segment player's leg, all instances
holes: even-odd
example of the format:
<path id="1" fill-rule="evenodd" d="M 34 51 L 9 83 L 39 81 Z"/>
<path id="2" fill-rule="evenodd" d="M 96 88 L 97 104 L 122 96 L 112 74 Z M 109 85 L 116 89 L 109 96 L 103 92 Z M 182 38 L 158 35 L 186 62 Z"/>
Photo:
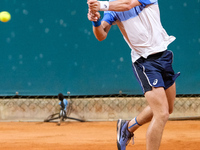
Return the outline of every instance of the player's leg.
<path id="1" fill-rule="evenodd" d="M 119 132 L 122 130 L 123 130 L 123 133 L 119 134 L 121 133 L 118 133 L 118 141 L 119 141 L 120 135 L 123 136 L 122 134 L 125 133 L 127 134 L 125 135 L 129 135 L 129 139 L 125 139 L 127 145 L 127 143 L 133 135 L 132 133 L 136 131 L 140 126 L 151 121 L 153 116 L 153 113 L 149 105 L 144 108 L 144 109 L 138 116 L 134 118 L 127 124 L 128 123 L 125 123 L 129 121 L 122 120 L 118 121 L 118 126 Z M 170 115 L 173 111 L 174 101 L 176 96 L 176 92 L 175 83 L 173 85 L 166 90 L 165 91 L 167 99 L 168 107 L 169 105 L 168 112 Z M 123 148 L 127 147 L 125 146 L 119 145 L 119 142 L 118 143 L 118 147 Z M 127 125 L 127 127 L 124 127 L 124 131 L 123 129 L 120 130 L 120 126 L 122 128 L 122 126 L 126 126 Z M 168 118 L 167 116 L 166 120 Z M 167 104 L 165 105 L 167 106 Z M 167 109 L 167 107 L 165 108 Z M 161 142 L 157 142 L 159 143 Z M 157 144 L 159 145 L 161 144 Z M 129 132 L 131 133 L 128 133 Z M 161 138 L 160 139 L 161 141 Z"/>
<path id="2" fill-rule="evenodd" d="M 166 59 L 166 55 L 170 54 L 170 52 L 166 51 L 162 53 L 161 53 L 151 56 L 150 61 L 146 61 L 145 59 L 141 58 L 137 60 L 138 61 L 133 64 L 133 70 L 136 77 L 141 85 L 142 89 L 143 87 L 143 92 L 146 93 L 145 96 L 150 105 L 145 108 L 137 117 L 133 119 L 128 123 L 126 122 L 128 121 L 120 120 L 118 122 L 118 130 L 117 128 L 118 134 L 118 141 L 117 139 L 118 144 L 118 148 L 119 150 L 123 149 L 127 149 L 126 148 L 127 143 L 133 135 L 132 132 L 133 132 L 140 127 L 139 126 L 151 121 L 152 117 L 154 116 L 153 120 L 150 125 L 149 129 L 151 129 L 151 126 L 156 122 L 154 121 L 158 122 L 158 127 L 159 125 L 158 131 L 154 130 L 158 128 L 152 128 L 152 134 L 150 130 L 147 133 L 147 138 L 157 132 L 161 132 L 157 135 L 157 143 L 153 144 L 156 145 L 151 147 L 159 147 L 164 127 L 168 119 L 169 115 L 173 110 L 173 106 L 175 97 L 175 84 L 169 88 L 165 91 L 164 88 L 154 88 L 152 90 L 152 84 L 154 84 L 155 79 L 158 79 L 159 83 L 156 83 L 158 87 L 164 87 L 165 85 L 160 74 L 160 66 L 157 68 L 149 68 L 147 67 L 152 66 L 153 67 L 157 65 L 153 65 L 150 63 L 154 63 L 154 60 L 159 58 L 163 56 L 164 58 L 164 64 Z M 168 78 L 167 81 L 167 85 L 173 83 L 178 75 L 174 75 L 174 71 L 169 69 L 169 74 L 173 76 L 172 82 L 168 82 Z M 148 69 L 146 70 L 151 71 L 147 75 L 145 71 L 146 66 Z M 171 65 L 171 61 L 167 62 L 167 63 Z M 154 71 L 158 69 L 158 72 L 154 72 Z M 151 84 L 150 84 L 149 80 L 151 79 Z M 151 110 L 155 107 L 154 111 Z M 158 62 L 156 61 L 155 61 L 156 64 Z M 128 138 L 123 138 L 123 137 L 127 137 Z M 170 57 L 173 55 L 169 55 Z M 160 120 L 158 119 L 161 118 Z"/>
<path id="3" fill-rule="evenodd" d="M 146 138 L 146 149 L 149 150 L 158 150 L 160 146 L 160 144 L 162 137 L 163 131 L 166 123 L 169 117 L 169 109 L 167 97 L 165 92 L 164 88 L 160 87 L 156 88 L 153 88 L 152 91 L 149 91 L 145 93 L 145 96 L 153 113 L 153 117 L 147 131 Z"/>
<path id="4" fill-rule="evenodd" d="M 150 121 L 151 121 L 153 114 L 151 108 L 148 106 L 146 106 L 144 110 L 136 117 L 134 118 L 130 121 L 123 120 L 119 119 L 117 123 L 117 142 L 118 150 L 125 150 L 128 143 L 134 135 L 133 132 L 139 128 L 142 125 Z M 134 138 L 133 139 L 134 141 Z"/>
<path id="5" fill-rule="evenodd" d="M 126 126 L 127 125 L 127 127 L 125 127 L 123 132 L 121 135 L 119 132 L 118 136 L 118 147 L 122 148 L 120 147 L 119 143 L 119 140 L 120 136 L 124 136 L 123 133 L 126 133 L 127 137 L 130 137 L 126 139 L 125 138 L 126 142 L 124 143 L 128 144 L 127 143 L 133 135 L 132 133 L 136 131 L 140 126 L 146 123 L 150 122 L 153 116 L 153 113 L 149 105 L 144 108 L 144 109 L 139 115 L 131 120 L 128 124 L 125 122 L 129 122 L 127 121 L 122 120 L 118 121 L 118 129 L 122 128 L 122 126 Z M 165 91 L 166 92 L 167 100 L 169 106 L 168 111 L 169 114 L 172 113 L 173 109 L 173 106 L 176 94 L 175 86 L 175 82 L 172 86 Z M 123 129 L 117 131 L 121 132 L 120 131 Z M 125 148 L 125 144 L 123 147 Z M 122 141 L 121 143 L 123 143 Z M 166 105 L 167 107 L 167 104 Z"/>
<path id="6" fill-rule="evenodd" d="M 144 109 L 138 116 L 134 118 L 130 121 L 122 120 L 118 120 L 117 127 L 117 142 L 118 150 L 125 150 L 128 143 L 134 135 L 133 132 L 139 128 L 142 125 L 149 122 L 152 119 L 153 115 L 151 108 L 148 106 L 147 105 Z M 134 138 L 133 139 L 134 141 Z"/>
<path id="7" fill-rule="evenodd" d="M 172 86 L 165 90 L 168 102 L 169 108 L 169 113 L 170 115 L 173 111 L 175 98 L 176 98 L 176 87 L 175 82 Z"/>
<path id="8" fill-rule="evenodd" d="M 149 105 L 144 108 L 144 110 L 140 113 L 139 114 L 139 115 L 131 120 L 128 125 L 128 129 L 130 132 L 134 132 L 136 130 L 142 125 L 146 124 L 146 123 L 150 122 L 153 116 L 153 113 Z M 171 87 L 166 90 L 165 89 L 166 94 L 169 107 L 169 114 L 171 114 L 173 112 L 174 102 L 176 95 L 176 89 L 175 82 Z"/>
<path id="9" fill-rule="evenodd" d="M 128 130 L 131 132 L 133 132 L 137 130 L 140 126 L 145 124 L 151 121 L 151 120 L 153 116 L 153 114 L 151 108 L 149 106 L 149 105 L 145 107 L 143 111 L 138 114 L 138 116 L 137 116 L 131 120 L 130 121 L 128 125 Z"/>

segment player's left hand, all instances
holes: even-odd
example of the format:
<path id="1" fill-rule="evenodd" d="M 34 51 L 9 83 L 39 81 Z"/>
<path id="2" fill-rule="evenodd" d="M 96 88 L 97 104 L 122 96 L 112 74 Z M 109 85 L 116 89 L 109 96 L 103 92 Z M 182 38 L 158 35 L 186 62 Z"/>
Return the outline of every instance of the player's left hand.
<path id="1" fill-rule="evenodd" d="M 93 21 L 97 22 L 96 21 L 100 18 L 100 13 L 99 12 L 93 13 L 89 10 L 87 16 L 88 16 L 88 20 Z"/>

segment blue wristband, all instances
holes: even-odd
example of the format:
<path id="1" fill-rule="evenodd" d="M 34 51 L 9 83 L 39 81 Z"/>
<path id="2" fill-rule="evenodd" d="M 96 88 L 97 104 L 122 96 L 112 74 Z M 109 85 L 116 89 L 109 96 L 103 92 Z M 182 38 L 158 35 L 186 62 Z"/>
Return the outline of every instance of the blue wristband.
<path id="1" fill-rule="evenodd" d="M 97 22 L 92 21 L 93 26 L 96 27 L 100 26 L 101 24 L 101 20 L 100 19 L 96 21 Z"/>

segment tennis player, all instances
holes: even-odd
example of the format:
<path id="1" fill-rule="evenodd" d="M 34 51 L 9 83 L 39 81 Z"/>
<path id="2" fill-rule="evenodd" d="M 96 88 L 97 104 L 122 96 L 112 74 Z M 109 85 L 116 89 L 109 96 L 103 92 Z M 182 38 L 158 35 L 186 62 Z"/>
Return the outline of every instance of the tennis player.
<path id="1" fill-rule="evenodd" d="M 91 22 L 92 20 L 94 36 L 100 41 L 105 40 L 112 25 L 117 24 L 125 40 L 131 49 L 131 55 L 133 71 L 143 91 L 145 97 L 148 103 L 148 105 L 140 114 L 129 121 L 119 119 L 117 125 L 117 142 L 118 150 L 125 150 L 127 145 L 131 138 L 133 139 L 134 133 L 140 126 L 148 122 L 150 122 L 146 135 L 146 150 L 158 150 L 161 142 L 163 131 L 166 123 L 173 110 L 174 101 L 176 96 L 176 90 L 175 81 L 180 73 L 175 74 L 172 67 L 173 55 L 172 51 L 167 49 L 168 45 L 175 40 L 175 36 L 169 36 L 163 27 L 160 20 L 160 12 L 157 0 L 121 0 L 113 1 L 115 0 L 106 1 L 88 0 L 88 5 L 89 9 L 88 14 L 88 18 Z M 104 16 L 102 20 L 100 18 L 100 13 L 97 11 L 104 11 Z"/>

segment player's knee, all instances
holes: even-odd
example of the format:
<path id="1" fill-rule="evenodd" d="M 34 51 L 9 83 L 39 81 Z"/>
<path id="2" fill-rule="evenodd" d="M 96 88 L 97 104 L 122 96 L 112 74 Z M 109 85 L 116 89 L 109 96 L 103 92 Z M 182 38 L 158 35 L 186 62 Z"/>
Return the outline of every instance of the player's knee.
<path id="1" fill-rule="evenodd" d="M 169 112 L 166 112 L 164 115 L 164 121 L 167 121 L 169 118 Z"/>
<path id="2" fill-rule="evenodd" d="M 168 111 L 164 111 L 159 114 L 159 119 L 164 122 L 168 122 L 167 121 L 169 117 L 169 112 Z"/>

